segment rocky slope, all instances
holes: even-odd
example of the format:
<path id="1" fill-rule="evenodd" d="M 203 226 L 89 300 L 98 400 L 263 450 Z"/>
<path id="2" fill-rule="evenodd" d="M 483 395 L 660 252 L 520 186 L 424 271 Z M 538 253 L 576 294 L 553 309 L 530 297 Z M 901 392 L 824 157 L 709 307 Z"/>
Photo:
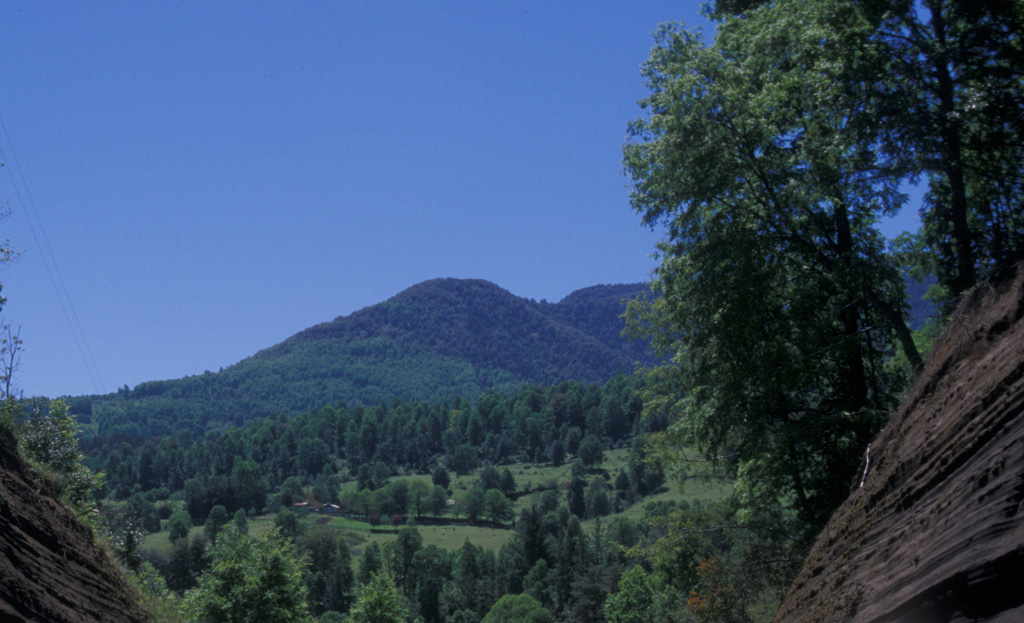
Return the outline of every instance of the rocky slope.
<path id="1" fill-rule="evenodd" d="M 1024 264 L 1019 264 L 962 302 L 945 336 L 937 343 L 921 379 L 864 457 L 861 476 L 847 501 L 838 509 L 818 539 L 774 620 L 789 623 L 831 621 L 880 622 L 1024 621 Z"/>
<path id="2" fill-rule="evenodd" d="M 5 427 L 0 426 L 0 561 L 0 621 L 13 623 L 90 622 L 131 623 L 144 620 L 144 615 L 134 600 L 132 590 L 116 567 L 93 541 L 89 529 L 78 522 L 73 513 L 45 493 L 47 485 L 35 476 L 17 453 L 14 437 Z"/>

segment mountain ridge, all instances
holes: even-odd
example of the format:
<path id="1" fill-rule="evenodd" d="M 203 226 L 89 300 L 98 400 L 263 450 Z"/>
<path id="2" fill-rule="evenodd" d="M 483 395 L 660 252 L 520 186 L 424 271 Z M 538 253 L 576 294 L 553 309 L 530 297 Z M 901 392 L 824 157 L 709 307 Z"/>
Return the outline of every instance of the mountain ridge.
<path id="1" fill-rule="evenodd" d="M 309 328 L 290 337 L 284 342 L 317 340 L 341 335 L 362 339 L 397 332 L 432 351 L 449 356 L 466 356 L 466 343 L 476 347 L 467 356 L 474 363 L 508 370 L 518 377 L 532 378 L 543 361 L 559 369 L 570 364 L 565 358 L 573 355 L 591 360 L 603 357 L 626 369 L 634 362 L 621 355 L 629 344 L 619 336 L 622 328 L 615 318 L 600 317 L 601 324 L 615 327 L 615 340 L 593 335 L 568 314 L 560 313 L 560 306 L 582 290 L 575 291 L 557 303 L 536 302 L 515 295 L 491 282 L 478 279 L 441 278 L 421 282 L 378 304 Z M 510 344 L 519 341 L 508 332 L 515 326 L 531 328 L 526 345 L 531 353 L 537 353 L 530 362 L 510 365 L 496 351 L 506 339 Z M 604 292 L 613 288 L 622 295 L 620 300 L 637 296 L 642 283 L 622 286 L 593 286 L 584 290 Z M 599 382 L 606 379 L 607 366 L 591 362 L 600 371 L 588 378 L 573 378 L 579 380 Z M 422 316 L 423 309 L 432 307 L 441 309 L 447 316 L 443 319 Z M 439 335 L 438 326 L 447 325 L 451 330 L 445 335 Z M 575 354 L 565 351 L 570 343 L 577 348 Z M 556 382 L 565 379 L 552 377 L 538 382 Z M 542 339 L 554 342 L 554 348 L 544 346 Z M 605 311 L 617 303 L 605 301 Z M 589 318 L 595 314 L 592 310 L 583 314 Z"/>
<path id="2" fill-rule="evenodd" d="M 493 283 L 479 279 L 440 278 L 418 283 L 382 302 L 307 328 L 218 372 L 160 381 L 148 381 L 114 394 L 70 398 L 71 407 L 92 435 L 128 439 L 168 434 L 185 427 L 195 433 L 279 413 L 296 413 L 332 404 L 371 405 L 394 398 L 412 401 L 431 401 L 463 398 L 471 400 L 489 390 L 513 391 L 524 383 L 551 384 L 566 380 L 601 384 L 618 373 L 630 373 L 637 363 L 650 364 L 655 361 L 644 345 L 623 338 L 625 300 L 650 294 L 649 286 L 643 283 L 593 286 L 572 292 L 556 304 L 519 297 Z"/>

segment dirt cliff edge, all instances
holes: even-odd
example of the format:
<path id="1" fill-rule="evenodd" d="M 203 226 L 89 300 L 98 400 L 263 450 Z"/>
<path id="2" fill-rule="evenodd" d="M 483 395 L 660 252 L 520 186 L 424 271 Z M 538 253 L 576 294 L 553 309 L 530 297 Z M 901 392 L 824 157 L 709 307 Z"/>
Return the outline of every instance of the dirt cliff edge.
<path id="1" fill-rule="evenodd" d="M 47 485 L 31 471 L 16 451 L 16 442 L 10 431 L 0 425 L 0 621 L 13 623 L 88 622 L 133 623 L 146 620 L 131 589 L 119 570 L 93 541 L 91 531 L 77 520 L 72 512 L 46 493 Z"/>
<path id="2" fill-rule="evenodd" d="M 979 288 L 960 304 L 944 337 L 935 345 L 927 366 L 913 390 L 865 454 L 859 479 L 847 501 L 837 510 L 817 540 L 774 620 L 780 623 L 839 621 L 928 623 L 970 621 L 1024 621 L 1024 264 L 1019 264 Z"/>

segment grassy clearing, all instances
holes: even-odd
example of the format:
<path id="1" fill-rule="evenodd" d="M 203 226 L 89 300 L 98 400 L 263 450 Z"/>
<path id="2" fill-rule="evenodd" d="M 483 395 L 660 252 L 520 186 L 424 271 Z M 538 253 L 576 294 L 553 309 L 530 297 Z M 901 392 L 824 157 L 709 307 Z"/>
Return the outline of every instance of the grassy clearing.
<path id="1" fill-rule="evenodd" d="M 169 531 L 164 530 L 157 533 L 153 533 L 146 536 L 143 543 L 143 549 L 153 549 L 166 555 L 170 554 L 172 547 L 169 538 Z M 204 526 L 194 526 L 189 533 L 189 540 L 203 534 Z"/>
<path id="2" fill-rule="evenodd" d="M 421 525 L 417 527 L 423 539 L 423 546 L 434 545 L 450 551 L 456 551 L 467 539 L 475 545 L 489 549 L 497 553 L 503 545 L 512 539 L 514 531 L 487 526 L 460 525 Z M 555 487 L 562 496 L 571 477 L 571 464 L 558 466 L 527 463 L 517 463 L 499 467 L 509 469 L 514 476 L 518 491 L 534 491 L 516 498 L 514 510 L 516 516 L 528 505 L 537 503 L 542 490 Z M 642 520 L 646 505 L 662 501 L 677 502 L 682 500 L 710 502 L 724 499 L 731 491 L 731 482 L 726 480 L 701 478 L 688 480 L 682 492 L 677 486 L 650 496 L 619 514 L 602 517 L 601 522 L 608 522 L 620 515 L 635 521 Z M 372 541 L 382 545 L 397 538 L 398 529 L 372 532 L 370 523 L 347 517 L 328 517 L 324 515 L 309 515 L 300 520 L 308 527 L 319 524 L 334 527 L 346 539 L 356 559 Z M 605 451 L 601 468 L 610 475 L 612 482 L 619 471 L 626 469 L 629 449 Z M 451 493 L 457 500 L 479 482 L 481 470 L 465 476 L 452 475 Z M 145 545 L 168 554 L 171 549 L 167 530 L 146 536 Z M 249 519 L 249 530 L 257 534 L 270 528 L 276 515 L 272 513 Z M 423 480 L 430 484 L 430 475 L 395 475 L 391 481 Z M 355 490 L 355 480 L 342 484 L 342 492 Z M 192 528 L 190 537 L 203 533 L 202 525 Z"/>
<path id="3" fill-rule="evenodd" d="M 684 500 L 691 502 L 700 501 L 705 503 L 719 501 L 727 497 L 732 491 L 732 481 L 713 479 L 694 479 L 687 482 L 682 491 L 676 486 L 671 486 L 665 491 L 647 496 L 641 501 L 629 507 L 620 513 L 602 518 L 602 522 L 606 522 L 618 516 L 625 517 L 634 521 L 642 521 L 646 506 L 659 502 L 678 502 Z M 588 525 L 595 520 L 588 520 Z"/>
<path id="4" fill-rule="evenodd" d="M 161 522 L 163 530 L 161 532 L 148 534 L 143 541 L 143 549 L 153 549 L 168 556 L 172 549 L 167 528 L 167 520 Z M 273 521 L 276 515 L 272 513 L 254 517 L 249 517 L 247 523 L 249 534 L 260 534 L 265 532 L 273 526 Z M 204 534 L 204 525 L 191 527 L 188 538 L 191 540 Z"/>
<path id="5" fill-rule="evenodd" d="M 423 547 L 435 545 L 450 552 L 456 551 L 468 540 L 474 545 L 488 549 L 497 554 L 502 545 L 511 541 L 514 534 L 512 530 L 481 526 L 416 526 L 423 540 Z M 376 542 L 381 546 L 397 539 L 397 530 L 393 532 L 364 532 L 358 535 L 342 532 L 352 550 L 353 559 L 357 559 L 372 542 Z"/>

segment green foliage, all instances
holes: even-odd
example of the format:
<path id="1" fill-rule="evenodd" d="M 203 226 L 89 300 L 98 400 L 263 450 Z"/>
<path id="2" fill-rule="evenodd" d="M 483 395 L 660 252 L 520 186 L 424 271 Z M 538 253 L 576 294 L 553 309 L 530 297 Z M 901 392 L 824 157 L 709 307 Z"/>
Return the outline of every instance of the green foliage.
<path id="1" fill-rule="evenodd" d="M 436 516 L 440 515 L 447 510 L 448 495 L 444 488 L 439 485 L 435 485 L 431 491 L 430 496 L 427 503 L 429 511 Z"/>
<path id="2" fill-rule="evenodd" d="M 539 558 L 527 574 L 523 579 L 523 587 L 527 594 L 533 597 L 540 603 L 546 607 L 551 606 L 554 602 L 554 596 L 551 589 L 553 585 L 553 574 L 545 558 Z"/>
<path id="3" fill-rule="evenodd" d="M 413 575 L 416 585 L 416 601 L 419 605 L 420 612 L 427 623 L 440 623 L 442 619 L 442 597 L 445 585 L 452 573 L 451 558 L 448 552 L 434 545 L 428 545 L 427 547 L 417 551 L 413 558 L 413 566 L 415 570 Z"/>
<path id="4" fill-rule="evenodd" d="M 656 619 L 657 610 L 656 605 L 656 587 L 648 574 L 640 565 L 636 565 L 624 573 L 618 582 L 617 591 L 608 597 L 604 609 L 608 623 L 653 623 Z"/>
<path id="5" fill-rule="evenodd" d="M 232 467 L 230 485 L 235 497 L 236 508 L 254 509 L 258 512 L 264 509 L 266 498 L 267 484 L 261 473 L 260 467 L 253 461 L 242 460 L 237 463 Z"/>
<path id="6" fill-rule="evenodd" d="M 354 577 L 348 544 L 335 529 L 324 526 L 316 526 L 302 533 L 296 542 L 298 552 L 307 558 L 309 565 L 305 580 L 308 592 L 308 600 L 315 615 L 329 610 L 342 612 L 347 610 L 354 583 Z"/>
<path id="7" fill-rule="evenodd" d="M 910 266 L 918 279 L 934 271 L 943 290 L 954 298 L 972 286 L 986 270 L 1019 254 L 1024 236 L 1020 198 L 1024 189 L 1024 99 L 1020 98 L 1023 13 L 1004 4 L 875 2 L 855 3 L 836 0 L 720 1 L 710 15 L 719 22 L 711 45 L 676 26 L 663 27 L 643 72 L 652 94 L 642 102 L 647 115 L 631 124 L 624 164 L 635 182 L 630 202 L 648 224 L 667 228 L 653 287 L 661 298 L 631 306 L 631 325 L 672 361 L 650 372 L 643 404 L 647 414 L 672 418 L 665 433 L 635 440 L 651 448 L 674 479 L 723 471 L 735 476 L 736 496 L 727 506 L 680 508 L 651 522 L 662 535 L 641 551 L 661 582 L 689 595 L 688 613 L 701 621 L 746 620 L 753 594 L 769 602 L 789 578 L 811 538 L 846 495 L 866 446 L 890 412 L 907 378 L 920 368 L 930 329 L 914 336 L 907 325 L 901 268 Z M 920 231 L 886 251 L 876 222 L 905 207 L 899 184 L 924 176 L 928 181 Z M 631 459 L 629 479 L 616 480 L 617 489 L 641 489 L 646 464 Z M 615 410 L 605 411 L 604 434 L 615 428 Z"/>
<path id="8" fill-rule="evenodd" d="M 587 519 L 591 519 L 604 516 L 610 513 L 611 509 L 609 499 L 607 493 L 607 484 L 602 477 L 597 476 L 591 479 L 584 493 L 585 513 Z"/>
<path id="9" fill-rule="evenodd" d="M 783 495 L 801 513 L 811 536 L 842 500 L 866 444 L 880 428 L 901 387 L 883 365 L 898 340 L 916 366 L 919 358 L 902 315 L 904 285 L 894 260 L 885 254 L 875 220 L 900 208 L 904 199 L 883 155 L 862 147 L 859 140 L 876 123 L 874 103 L 855 81 L 870 60 L 862 54 L 869 27 L 851 4 L 792 0 L 723 23 L 712 45 L 705 47 L 696 35 L 664 27 L 644 71 L 653 94 L 643 101 L 651 116 L 633 123 L 624 158 L 635 183 L 631 201 L 648 224 L 664 223 L 669 229 L 655 286 L 663 296 L 645 309 L 634 305 L 633 319 L 673 360 L 672 373 L 652 376 L 661 400 L 646 400 L 648 408 L 668 411 L 674 419 L 664 448 L 696 445 L 709 460 L 721 459 L 739 474 L 738 488 L 749 506 L 772 505 Z"/>
<path id="10" fill-rule="evenodd" d="M 994 265 L 1011 259 L 1024 249 L 1024 214 L 1020 204 L 1024 189 L 1024 155 L 1019 147 L 1024 141 L 1024 101 L 1019 94 L 1024 71 L 1019 33 L 1024 29 L 1024 15 L 1014 3 L 965 3 L 946 0 L 933 0 L 920 5 L 889 0 L 861 6 L 861 12 L 872 27 L 868 40 L 874 53 L 865 80 L 887 85 L 874 93 L 886 115 L 880 117 L 873 137 L 913 175 L 925 175 L 928 187 L 921 213 L 923 227 L 916 241 L 915 263 L 937 275 L 941 283 L 954 298 L 973 286 Z"/>
<path id="11" fill-rule="evenodd" d="M 409 614 L 408 608 L 397 588 L 388 575 L 384 573 L 375 573 L 367 584 L 360 588 L 350 613 L 349 620 L 353 623 L 405 623 Z"/>
<path id="12" fill-rule="evenodd" d="M 306 601 L 307 590 L 302 578 L 305 561 L 296 558 L 289 542 L 272 529 L 258 535 L 246 535 L 233 528 L 227 528 L 210 551 L 211 561 L 210 569 L 200 577 L 198 586 L 185 595 L 185 611 L 190 620 L 205 623 L 275 623 L 291 621 L 311 621 Z"/>
<path id="13" fill-rule="evenodd" d="M 234 515 L 232 525 L 237 532 L 241 534 L 248 534 L 249 529 L 248 520 L 245 511 L 238 509 Z"/>
<path id="14" fill-rule="evenodd" d="M 314 482 L 312 492 L 315 499 L 322 504 L 337 503 L 339 500 L 339 491 L 338 480 L 335 475 L 325 473 L 321 473 L 316 478 Z"/>
<path id="15" fill-rule="evenodd" d="M 295 513 L 289 509 L 284 509 L 275 515 L 274 520 L 274 524 L 281 536 L 292 541 L 299 535 L 300 529 L 300 525 Z"/>
<path id="16" fill-rule="evenodd" d="M 443 466 L 438 466 L 432 474 L 432 483 L 445 489 L 448 489 L 451 481 L 450 476 L 447 471 Z"/>
<path id="17" fill-rule="evenodd" d="M 582 435 L 583 429 L 568 425 L 575 422 L 596 427 L 588 433 L 603 453 L 602 412 L 611 409 L 630 414 L 629 430 L 642 433 L 664 427 L 664 418 L 641 419 L 639 392 L 641 378 L 620 376 L 600 387 L 567 381 L 548 388 L 528 386 L 511 395 L 488 392 L 475 406 L 461 400 L 450 403 L 408 403 L 396 400 L 370 408 L 340 406 L 317 409 L 292 417 L 274 416 L 240 428 L 232 427 L 195 438 L 185 429 L 140 444 L 118 443 L 101 444 L 98 437 L 86 442 L 91 450 L 90 463 L 104 468 L 113 498 L 128 496 L 136 488 L 184 489 L 186 505 L 195 522 L 204 522 L 212 507 L 220 504 L 231 514 L 240 509 L 257 512 L 267 503 L 267 489 L 275 491 L 270 505 L 280 507 L 307 500 L 309 494 L 322 503 L 338 497 L 338 476 L 333 470 L 346 468 L 358 477 L 359 489 L 378 489 L 397 472 L 434 472 L 442 481 L 449 471 L 437 465 L 465 463 L 459 468 L 466 472 L 483 465 L 483 471 L 496 477 L 492 485 L 509 495 L 515 493 L 516 477 L 495 465 L 515 461 L 539 461 L 555 442 Z M 331 450 L 324 472 L 307 475 L 297 463 L 298 447 L 313 438 L 322 440 Z M 423 512 L 417 492 L 410 488 L 396 513 Z M 476 433 L 484 435 L 479 447 L 464 442 Z"/>
<path id="18" fill-rule="evenodd" d="M 423 539 L 418 530 L 410 525 L 400 529 L 392 550 L 392 568 L 397 586 L 408 595 L 413 594 L 416 585 L 414 560 L 416 555 L 422 547 Z"/>
<path id="19" fill-rule="evenodd" d="M 539 601 L 527 594 L 512 595 L 507 593 L 498 600 L 480 623 L 551 623 L 553 619 L 551 614 Z"/>
<path id="20" fill-rule="evenodd" d="M 179 510 L 172 514 L 168 522 L 169 539 L 172 545 L 179 540 L 188 538 L 191 529 L 193 525 L 188 511 L 184 510 Z"/>
<path id="21" fill-rule="evenodd" d="M 476 521 L 485 511 L 485 501 L 486 493 L 479 487 L 472 487 L 464 496 L 457 501 L 456 511 L 471 521 Z"/>
<path id="22" fill-rule="evenodd" d="M 204 527 L 204 533 L 207 539 L 212 543 L 216 542 L 217 536 L 229 520 L 229 516 L 224 506 L 218 505 L 213 507 L 208 517 Z"/>
<path id="23" fill-rule="evenodd" d="M 588 435 L 581 443 L 579 449 L 579 457 L 581 462 L 584 467 L 590 468 L 600 464 L 603 459 L 603 445 L 599 439 L 594 435 Z"/>
<path id="24" fill-rule="evenodd" d="M 95 473 L 83 464 L 78 442 L 79 425 L 62 400 L 49 403 L 37 402 L 30 406 L 27 412 L 17 411 L 16 416 L 22 418 L 17 429 L 20 453 L 56 485 L 61 500 L 81 515 L 93 506 L 92 493 L 103 484 L 103 474 Z"/>
<path id="25" fill-rule="evenodd" d="M 508 498 L 499 489 L 488 489 L 484 495 L 483 506 L 483 512 L 489 517 L 491 521 L 496 523 L 505 521 L 512 518 L 513 511 L 512 504 Z"/>
<path id="26" fill-rule="evenodd" d="M 359 585 L 365 585 L 371 582 L 375 575 L 383 571 L 384 565 L 383 557 L 380 546 L 377 541 L 373 541 L 364 551 L 362 556 L 359 561 L 359 567 L 357 577 Z"/>
<path id="27" fill-rule="evenodd" d="M 156 549 L 147 552 L 153 564 L 157 566 L 167 583 L 169 589 L 179 593 L 195 587 L 197 577 L 203 573 L 209 565 L 205 538 L 200 536 L 191 539 L 182 538 L 174 542 L 166 556 L 156 553 Z"/>
<path id="28" fill-rule="evenodd" d="M 448 512 L 446 489 L 408 473 L 426 473 L 447 461 L 445 454 L 467 445 L 483 469 L 449 483 L 460 502 L 457 513 L 506 523 L 511 516 L 510 492 L 525 506 L 538 501 L 534 533 L 522 542 L 509 530 L 486 527 L 431 525 L 371 536 L 363 542 L 358 573 L 364 585 L 377 573 L 390 573 L 412 613 L 428 623 L 456 620 L 480 620 L 503 594 L 530 593 L 548 609 L 573 618 L 599 612 L 604 593 L 612 587 L 616 571 L 597 572 L 596 561 L 614 560 L 603 537 L 586 535 L 578 522 L 564 539 L 569 516 L 557 483 L 570 469 L 519 465 L 496 467 L 500 460 L 539 460 L 552 442 L 576 435 L 576 449 L 587 435 L 600 442 L 605 410 L 631 414 L 630 430 L 648 431 L 658 418 L 642 422 L 635 407 L 639 379 L 621 376 L 603 386 L 566 382 L 547 388 L 528 386 L 511 395 L 489 393 L 475 405 L 460 399 L 447 404 L 406 403 L 396 400 L 369 408 L 340 406 L 314 410 L 291 418 L 272 417 L 241 428 L 232 427 L 195 438 L 185 430 L 138 445 L 114 444 L 93 460 L 117 473 L 117 490 L 130 491 L 134 481 L 158 487 L 132 500 L 161 499 L 167 515 L 184 505 L 193 518 L 207 522 L 211 541 L 220 544 L 225 531 L 236 532 L 230 517 L 258 536 L 270 522 L 250 523 L 243 506 L 261 490 L 275 490 L 274 504 L 322 497 L 317 491 L 336 488 L 334 468 L 358 474 L 357 483 L 346 484 L 339 504 L 351 513 L 385 515 L 442 515 Z M 315 615 L 347 611 L 353 599 L 351 565 L 347 546 L 330 527 L 316 526 L 289 507 L 276 514 L 279 531 L 296 532 L 295 551 L 311 561 L 302 576 L 310 612 Z M 180 538 L 168 554 L 149 554 L 172 590 L 183 591 L 194 587 L 208 564 L 202 538 Z M 325 470 L 313 476 L 299 464 L 297 456 L 304 439 L 322 439 L 331 450 Z M 364 538 L 349 530 L 368 530 L 370 525 L 347 518 L 331 519 L 358 543 Z M 613 469 L 624 469 L 626 450 L 615 450 Z M 579 464 L 580 501 L 587 486 L 588 472 Z M 380 488 L 355 491 L 358 480 Z M 593 490 L 605 492 L 604 479 L 598 476 Z M 352 463 L 348 455 L 369 458 L 371 463 Z M 454 557 L 442 550 L 464 545 Z M 478 448 L 466 442 L 473 438 L 482 440 Z M 563 542 L 571 553 L 561 558 Z"/>
<path id="29" fill-rule="evenodd" d="M 455 450 L 449 458 L 449 462 L 448 466 L 456 473 L 460 475 L 466 475 L 478 467 L 478 459 L 477 450 L 472 446 L 468 444 L 460 444 Z"/>
<path id="30" fill-rule="evenodd" d="M 141 563 L 134 573 L 127 576 L 134 584 L 138 590 L 141 604 L 145 611 L 149 613 L 153 620 L 163 623 L 184 623 L 181 611 L 181 601 L 179 597 L 168 589 L 166 582 L 155 567 L 147 561 Z"/>
<path id="31" fill-rule="evenodd" d="M 99 508 L 99 522 L 93 517 L 93 528 L 98 527 L 102 538 L 124 566 L 129 569 L 135 570 L 142 561 L 142 548 L 144 541 L 144 516 L 139 496 L 135 496 L 132 501 L 124 504 L 106 503 Z M 156 530 L 159 531 L 159 522 L 154 511 L 148 516 L 156 525 Z"/>
<path id="32" fill-rule="evenodd" d="M 293 476 L 289 476 L 280 486 L 277 498 L 277 503 L 282 506 L 288 507 L 293 504 L 305 501 L 305 493 L 300 478 Z"/>

